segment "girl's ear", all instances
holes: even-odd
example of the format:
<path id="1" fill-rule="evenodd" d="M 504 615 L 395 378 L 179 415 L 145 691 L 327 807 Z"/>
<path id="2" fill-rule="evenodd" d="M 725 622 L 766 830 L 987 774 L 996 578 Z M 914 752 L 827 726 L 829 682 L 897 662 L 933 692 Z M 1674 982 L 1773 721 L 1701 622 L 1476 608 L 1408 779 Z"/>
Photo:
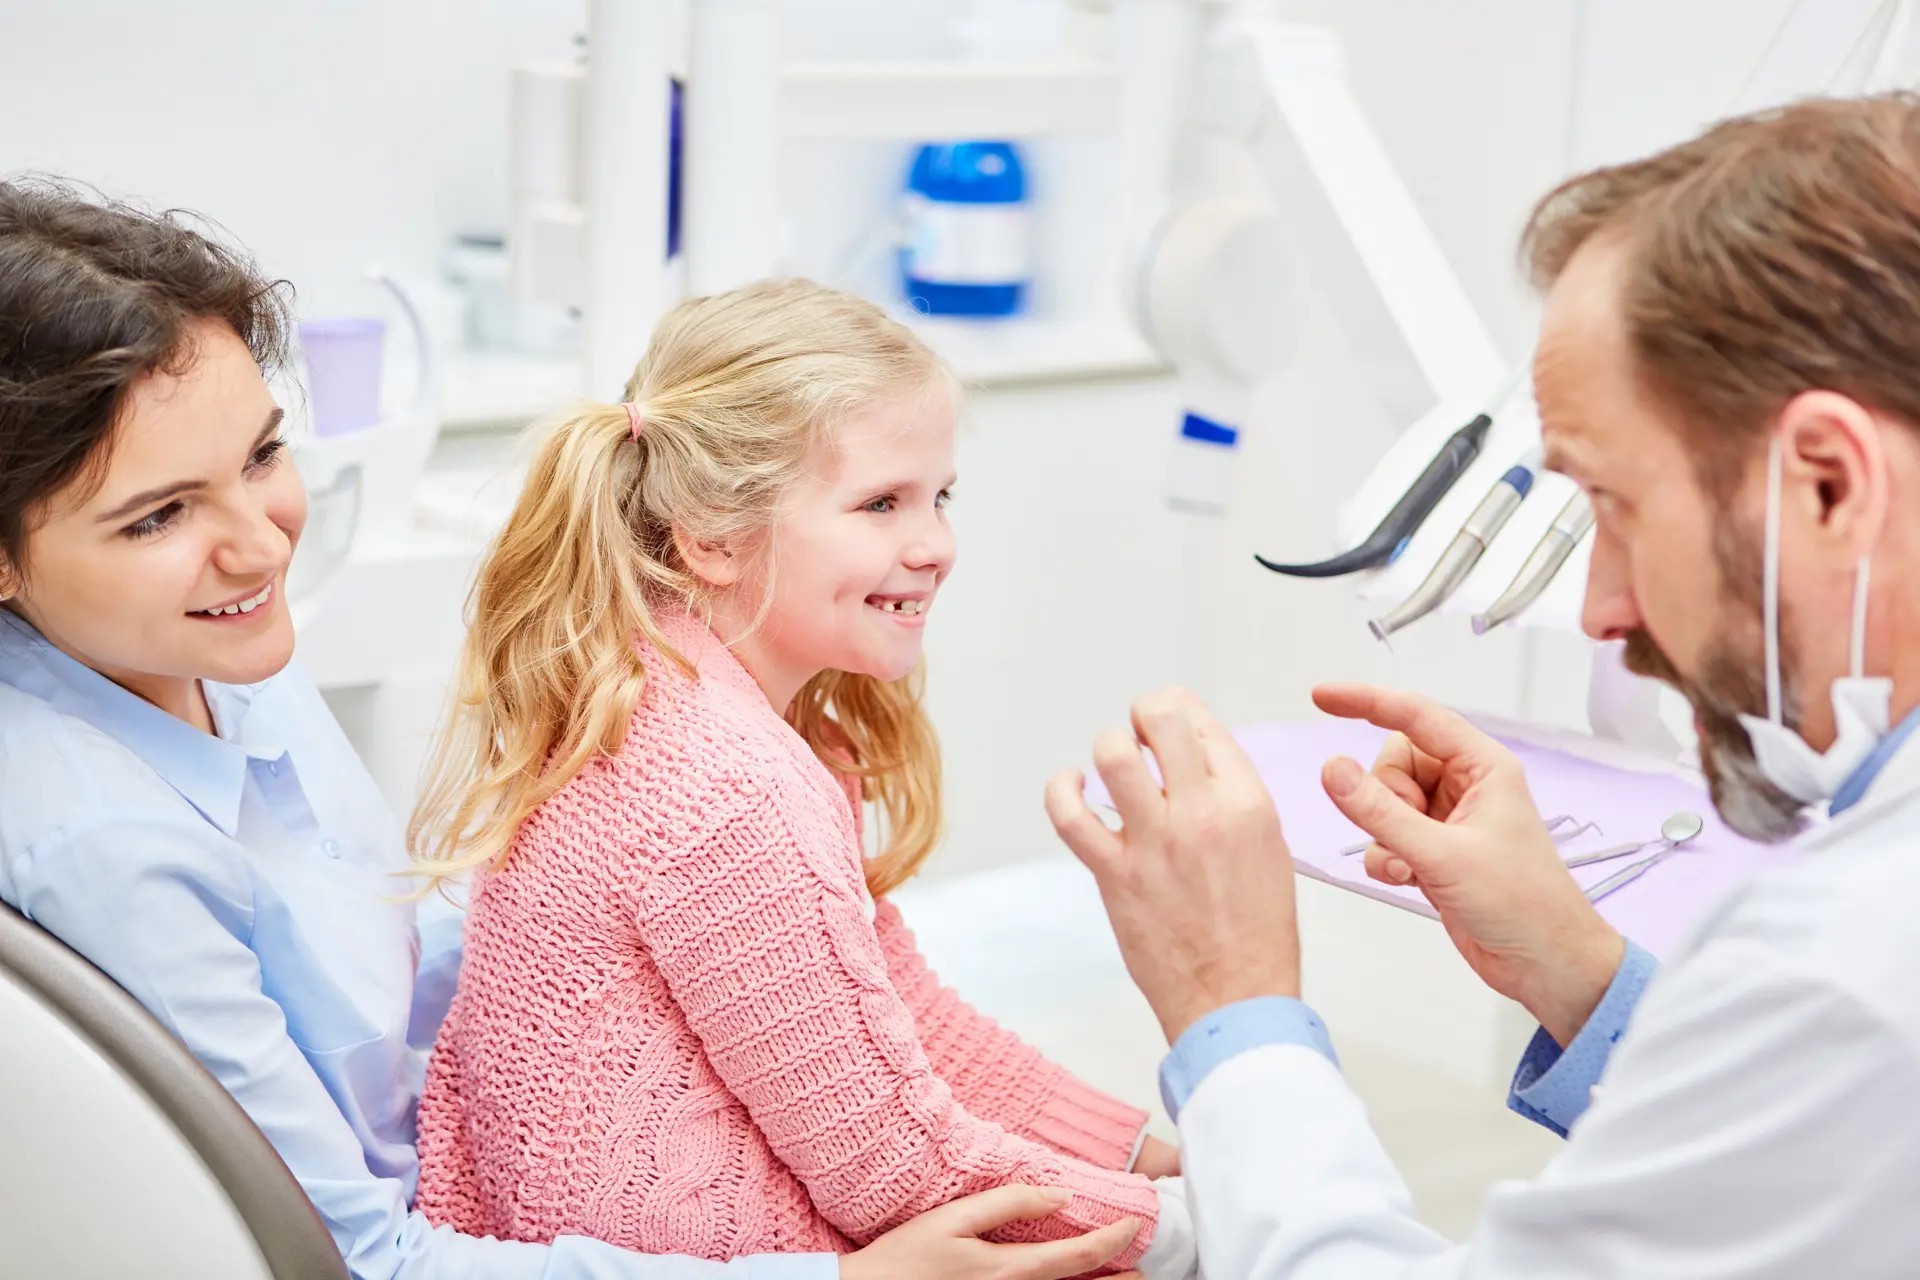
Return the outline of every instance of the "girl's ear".
<path id="1" fill-rule="evenodd" d="M 711 586 L 717 588 L 730 587 L 738 581 L 742 572 L 741 558 L 732 549 L 720 544 L 698 542 L 683 529 L 676 527 L 673 531 L 674 545 L 683 562 L 691 572 Z"/>

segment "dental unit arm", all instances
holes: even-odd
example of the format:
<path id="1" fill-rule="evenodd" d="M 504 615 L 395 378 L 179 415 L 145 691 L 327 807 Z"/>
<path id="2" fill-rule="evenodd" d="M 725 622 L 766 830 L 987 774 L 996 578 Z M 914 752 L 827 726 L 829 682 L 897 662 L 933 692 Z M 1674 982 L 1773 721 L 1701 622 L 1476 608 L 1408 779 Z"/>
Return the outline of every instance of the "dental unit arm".
<path id="1" fill-rule="evenodd" d="M 1144 237 L 1132 292 L 1138 327 L 1179 373 L 1184 420 L 1174 439 L 1165 496 L 1176 510 L 1224 513 L 1256 390 L 1302 362 L 1312 331 L 1330 321 L 1352 362 L 1356 409 L 1392 424 L 1413 421 L 1440 403 L 1461 405 L 1453 430 L 1473 418 L 1506 367 L 1496 346 L 1348 85 L 1341 43 L 1331 32 L 1250 15 L 1252 5 L 1215 10 L 1203 33 L 1171 201 Z M 1449 475 L 1424 478 L 1420 490 L 1355 559 L 1382 564 L 1454 479 L 1467 469 L 1462 464 Z M 1347 559 L 1320 571 L 1328 575 L 1362 567 Z M 1183 425 L 1197 417 L 1216 429 L 1194 432 Z"/>

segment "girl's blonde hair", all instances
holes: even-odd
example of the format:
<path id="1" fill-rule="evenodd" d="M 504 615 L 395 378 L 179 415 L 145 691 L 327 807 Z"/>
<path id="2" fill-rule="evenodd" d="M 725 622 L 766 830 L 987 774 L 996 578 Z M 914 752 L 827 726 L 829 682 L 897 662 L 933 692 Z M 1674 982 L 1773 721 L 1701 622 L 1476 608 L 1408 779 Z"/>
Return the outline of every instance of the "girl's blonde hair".
<path id="1" fill-rule="evenodd" d="M 624 393 L 645 419 L 636 441 L 622 405 L 592 405 L 548 426 L 512 515 L 489 549 L 468 601 L 469 623 L 450 706 L 430 759 L 407 839 L 420 871 L 438 881 L 467 869 L 500 866 L 522 821 L 591 760 L 620 749 L 646 678 L 636 645 L 645 643 L 692 672 L 657 626 L 652 610 L 667 599 L 699 607 L 705 588 L 676 551 L 675 532 L 695 543 L 744 546 L 762 543 L 816 442 L 827 442 L 834 423 L 878 399 L 953 381 L 945 365 L 908 330 L 865 301 L 804 281 L 771 281 L 682 304 L 662 320 Z M 866 864 L 869 889 L 877 897 L 908 879 L 935 847 L 942 829 L 939 750 L 921 700 L 921 671 L 898 681 L 827 670 L 805 685 L 786 714 L 790 724 L 830 767 L 860 778 L 881 812 L 884 847 Z"/>

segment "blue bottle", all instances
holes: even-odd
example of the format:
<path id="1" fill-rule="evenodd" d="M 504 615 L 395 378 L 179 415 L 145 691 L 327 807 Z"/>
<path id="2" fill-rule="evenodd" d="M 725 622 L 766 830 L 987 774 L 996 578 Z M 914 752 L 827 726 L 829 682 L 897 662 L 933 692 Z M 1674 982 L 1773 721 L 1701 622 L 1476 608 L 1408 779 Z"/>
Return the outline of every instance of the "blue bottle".
<path id="1" fill-rule="evenodd" d="M 905 242 L 900 255 L 904 294 L 916 310 L 934 316 L 1007 317 L 1023 311 L 1031 271 L 1026 175 L 1018 149 L 1009 141 L 921 145 L 912 161 L 904 201 Z"/>

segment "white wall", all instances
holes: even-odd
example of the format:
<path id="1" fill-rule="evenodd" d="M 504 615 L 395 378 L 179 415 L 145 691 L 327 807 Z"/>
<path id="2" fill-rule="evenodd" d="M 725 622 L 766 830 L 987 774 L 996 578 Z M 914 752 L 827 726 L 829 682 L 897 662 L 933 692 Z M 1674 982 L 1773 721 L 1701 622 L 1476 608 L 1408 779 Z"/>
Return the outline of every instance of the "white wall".
<path id="1" fill-rule="evenodd" d="M 305 312 L 365 310 L 376 302 L 358 279 L 364 264 L 375 259 L 413 275 L 431 272 L 446 238 L 460 229 L 503 225 L 505 210 L 506 69 L 516 58 L 568 56 L 585 7 L 581 0 L 342 0 L 266 5 L 239 0 L 181 0 L 160 6 L 111 0 L 8 1 L 0 7 L 0 173 L 34 169 L 72 175 L 115 193 L 191 208 L 215 217 L 258 254 L 267 268 L 296 282 Z"/>
<path id="2" fill-rule="evenodd" d="M 1869 52 L 1879 28 L 1868 29 L 1880 0 L 1593 0 L 1578 4 L 1575 101 L 1569 142 L 1571 163 L 1578 168 L 1627 160 L 1679 141 L 1717 117 L 1826 91 L 1844 67 L 1837 91 L 1852 92 L 1860 81 L 1852 74 Z"/>

